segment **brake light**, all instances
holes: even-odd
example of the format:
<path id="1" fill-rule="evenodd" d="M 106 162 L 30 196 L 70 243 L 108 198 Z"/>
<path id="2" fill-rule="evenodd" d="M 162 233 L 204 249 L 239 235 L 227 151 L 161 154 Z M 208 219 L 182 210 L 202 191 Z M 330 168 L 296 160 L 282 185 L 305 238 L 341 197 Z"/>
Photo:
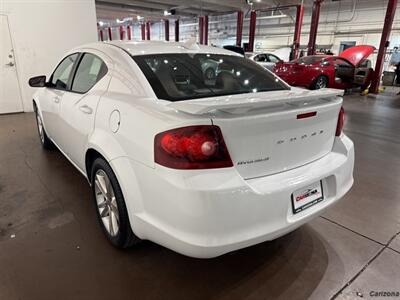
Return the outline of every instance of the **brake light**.
<path id="1" fill-rule="evenodd" d="M 336 136 L 340 136 L 341 135 L 344 124 L 345 114 L 343 107 L 341 107 L 338 118 L 337 126 L 336 131 Z"/>
<path id="2" fill-rule="evenodd" d="M 160 133 L 155 136 L 154 148 L 155 162 L 166 167 L 177 169 L 203 169 L 233 167 L 233 165 L 222 135 L 220 127 L 212 125 L 200 125 L 177 128 Z"/>

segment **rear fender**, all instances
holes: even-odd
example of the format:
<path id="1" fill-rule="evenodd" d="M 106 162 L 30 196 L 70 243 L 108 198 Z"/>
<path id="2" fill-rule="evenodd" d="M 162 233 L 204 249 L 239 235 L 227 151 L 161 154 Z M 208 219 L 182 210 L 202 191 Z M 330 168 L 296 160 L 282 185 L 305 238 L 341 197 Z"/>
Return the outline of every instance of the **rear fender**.
<path id="1" fill-rule="evenodd" d="M 124 196 L 130 219 L 132 221 L 134 214 L 143 211 L 143 204 L 139 186 L 138 187 L 137 175 L 134 166 L 139 163 L 129 159 L 115 137 L 107 132 L 100 130 L 96 130 L 94 134 L 91 136 L 90 141 L 87 146 L 87 150 L 91 149 L 95 150 L 103 156 L 104 158 L 110 165 L 117 178 Z"/>

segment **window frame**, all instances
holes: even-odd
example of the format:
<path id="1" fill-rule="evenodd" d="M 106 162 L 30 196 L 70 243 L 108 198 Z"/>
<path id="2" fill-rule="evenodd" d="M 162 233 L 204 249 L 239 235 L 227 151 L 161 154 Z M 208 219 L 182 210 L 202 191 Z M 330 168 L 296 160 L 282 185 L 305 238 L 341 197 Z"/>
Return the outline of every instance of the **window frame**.
<path id="1" fill-rule="evenodd" d="M 47 83 L 47 88 L 63 91 L 68 91 L 72 85 L 72 81 L 71 80 L 76 68 L 77 64 L 80 60 L 80 52 L 74 52 L 64 57 L 57 65 L 54 69 Z M 73 56 L 73 55 L 77 55 L 77 57 L 74 63 L 73 64 L 70 74 L 69 74 L 65 89 L 56 87 L 56 86 L 52 84 L 54 74 L 59 67 L 68 57 Z"/>
<path id="2" fill-rule="evenodd" d="M 95 54 L 90 52 L 81 52 L 78 54 L 80 54 L 77 60 L 77 64 L 75 66 L 73 70 L 73 76 L 71 79 L 70 85 L 68 90 L 67 91 L 72 93 L 81 94 L 85 94 L 89 92 L 100 80 L 106 76 L 109 70 L 108 66 L 107 65 L 102 58 Z M 97 81 L 96 81 L 94 85 L 89 88 L 90 89 L 85 92 L 80 92 L 72 90 L 73 84 L 79 67 L 82 60 L 86 53 L 94 56 L 98 58 L 104 65 L 106 69 L 106 71 L 104 75 Z"/>

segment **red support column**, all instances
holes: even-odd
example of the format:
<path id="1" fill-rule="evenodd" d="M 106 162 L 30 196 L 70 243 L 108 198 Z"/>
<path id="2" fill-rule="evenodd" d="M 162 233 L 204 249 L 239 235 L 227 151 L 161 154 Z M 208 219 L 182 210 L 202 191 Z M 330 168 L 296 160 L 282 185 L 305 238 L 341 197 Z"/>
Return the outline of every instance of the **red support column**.
<path id="1" fill-rule="evenodd" d="M 146 36 L 147 40 L 150 40 L 151 36 L 151 24 L 149 20 L 147 23 L 146 21 Z"/>
<path id="2" fill-rule="evenodd" d="M 111 27 L 108 27 L 108 33 L 109 41 L 112 41 L 112 31 Z"/>
<path id="3" fill-rule="evenodd" d="M 168 41 L 169 41 L 169 20 L 165 19 L 167 20 L 164 20 L 165 36 L 165 40 Z"/>
<path id="4" fill-rule="evenodd" d="M 142 40 L 145 40 L 145 24 L 141 24 L 141 36 Z"/>
<path id="5" fill-rule="evenodd" d="M 103 41 L 104 41 L 104 39 L 103 30 L 101 29 L 99 30 L 100 40 Z"/>
<path id="6" fill-rule="evenodd" d="M 122 25 L 119 27 L 120 40 L 124 40 L 124 29 Z"/>
<path id="7" fill-rule="evenodd" d="M 313 55 L 315 54 L 316 40 L 318 27 L 319 21 L 320 11 L 323 0 L 314 0 L 314 2 L 312 12 L 312 17 L 311 21 L 309 39 L 308 46 L 308 50 L 307 54 L 309 55 Z"/>
<path id="8" fill-rule="evenodd" d="M 238 11 L 237 14 L 237 24 L 236 41 L 236 45 L 239 47 L 241 47 L 242 42 L 243 24 L 244 19 L 244 15 L 243 11 Z"/>
<path id="9" fill-rule="evenodd" d="M 300 42 L 302 25 L 304 13 L 304 7 L 303 5 L 299 5 L 297 6 L 296 19 L 294 35 L 292 53 L 292 59 L 297 59 L 299 54 Z"/>
<path id="10" fill-rule="evenodd" d="M 200 16 L 199 19 L 198 31 L 199 37 L 199 44 L 202 45 L 204 44 L 204 20 L 203 16 Z"/>
<path id="11" fill-rule="evenodd" d="M 247 51 L 249 52 L 253 52 L 254 50 L 255 31 L 256 27 L 256 20 L 257 14 L 255 10 L 253 10 L 252 9 L 250 18 L 249 37 L 248 47 Z"/>
<path id="12" fill-rule="evenodd" d="M 204 45 L 208 45 L 208 32 L 209 24 L 209 20 L 208 16 L 204 16 L 203 19 L 203 24 L 204 22 L 203 27 L 204 27 L 203 32 L 203 43 Z"/>
<path id="13" fill-rule="evenodd" d="M 175 41 L 178 42 L 179 42 L 179 19 L 176 19 L 175 22 Z"/>
<path id="14" fill-rule="evenodd" d="M 377 58 L 375 68 L 372 79 L 370 90 L 371 93 L 378 93 L 384 61 L 385 56 L 387 48 L 389 45 L 389 40 L 393 22 L 394 17 L 396 10 L 397 4 L 397 0 L 389 0 L 386 13 L 384 25 L 383 29 Z"/>
<path id="15" fill-rule="evenodd" d="M 132 40 L 132 28 L 129 24 L 126 29 L 127 29 L 127 38 L 128 40 Z"/>

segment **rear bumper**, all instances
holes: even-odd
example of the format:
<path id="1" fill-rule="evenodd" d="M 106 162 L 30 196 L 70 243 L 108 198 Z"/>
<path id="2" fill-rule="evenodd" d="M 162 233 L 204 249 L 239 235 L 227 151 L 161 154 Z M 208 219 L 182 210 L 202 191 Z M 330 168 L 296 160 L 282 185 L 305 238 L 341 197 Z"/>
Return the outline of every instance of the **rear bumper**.
<path id="1" fill-rule="evenodd" d="M 118 173 L 126 200 L 133 230 L 141 239 L 148 239 L 180 253 L 193 257 L 206 258 L 218 256 L 225 253 L 279 237 L 293 230 L 317 216 L 340 199 L 351 188 L 353 181 L 354 149 L 350 139 L 344 135 L 336 138 L 332 152 L 322 158 L 301 167 L 277 174 L 244 181 L 233 168 L 215 170 L 187 171 L 172 170 L 158 166 L 154 169 L 143 166 L 130 160 L 120 159 L 112 161 L 114 170 L 126 170 Z M 292 211 L 291 194 L 296 190 L 320 180 L 322 181 L 325 199 L 319 203 L 295 215 Z M 134 168 L 137 184 L 130 185 L 126 178 Z M 130 180 L 135 179 L 130 175 Z M 129 164 L 131 169 L 127 170 Z"/>

